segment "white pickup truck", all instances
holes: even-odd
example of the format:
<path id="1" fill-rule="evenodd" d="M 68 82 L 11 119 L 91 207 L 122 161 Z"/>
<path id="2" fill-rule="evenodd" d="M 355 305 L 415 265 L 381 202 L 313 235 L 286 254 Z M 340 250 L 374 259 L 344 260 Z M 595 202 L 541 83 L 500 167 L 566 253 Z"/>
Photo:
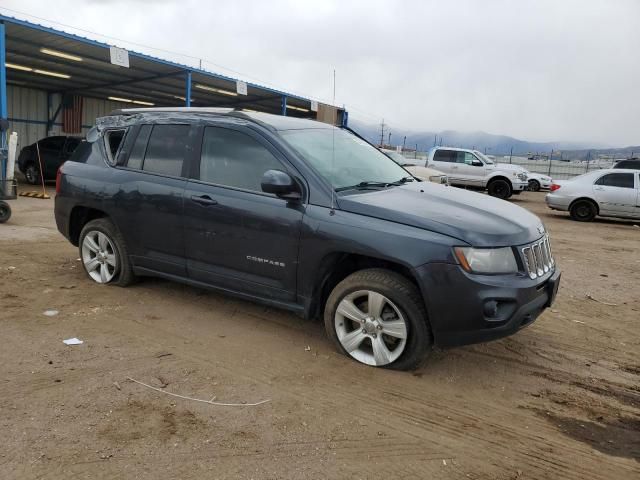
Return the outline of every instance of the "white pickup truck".
<path id="1" fill-rule="evenodd" d="M 438 170 L 447 175 L 449 183 L 452 185 L 488 191 L 489 195 L 504 199 L 511 197 L 514 193 L 518 194 L 528 188 L 528 175 L 525 169 L 512 165 L 507 168 L 497 165 L 490 159 L 477 150 L 448 147 L 436 147 L 431 150 L 425 166 Z"/>

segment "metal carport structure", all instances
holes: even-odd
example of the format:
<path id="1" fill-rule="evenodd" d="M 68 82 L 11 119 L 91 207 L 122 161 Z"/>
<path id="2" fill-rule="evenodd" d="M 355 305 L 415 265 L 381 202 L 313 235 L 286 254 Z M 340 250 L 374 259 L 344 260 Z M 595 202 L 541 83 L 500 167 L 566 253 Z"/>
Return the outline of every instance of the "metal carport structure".
<path id="1" fill-rule="evenodd" d="M 109 44 L 0 14 L 0 117 L 10 120 L 10 131 L 18 131 L 21 145 L 26 145 L 51 134 L 82 133 L 91 127 L 95 118 L 116 109 L 140 106 L 189 106 L 241 108 L 277 114 L 316 119 L 331 123 L 346 125 L 348 116 L 345 110 L 281 91 L 137 52 L 119 49 Z M 81 98 L 80 132 L 63 131 L 62 113 L 66 108 L 73 109 L 73 98 Z M 123 55 L 119 59 L 111 60 L 114 53 Z M 6 138 L 3 134 L 1 143 L 4 148 Z M 5 167 L 0 170 L 4 178 Z"/>

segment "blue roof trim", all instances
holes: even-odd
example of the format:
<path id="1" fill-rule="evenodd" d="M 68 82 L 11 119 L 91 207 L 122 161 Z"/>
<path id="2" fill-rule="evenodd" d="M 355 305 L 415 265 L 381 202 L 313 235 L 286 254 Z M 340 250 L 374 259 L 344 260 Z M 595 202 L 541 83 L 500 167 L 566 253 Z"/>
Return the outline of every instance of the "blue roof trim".
<path id="1" fill-rule="evenodd" d="M 112 45 L 102 42 L 48 27 L 42 25 L 0 14 L 0 21 L 6 22 L 41 31 L 47 33 L 60 36 L 94 46 L 105 48 L 110 48 Z M 210 77 L 235 82 L 239 79 L 234 78 L 182 64 L 144 54 L 139 52 L 128 50 L 129 54 L 139 58 L 177 68 L 183 69 Z M 291 98 L 311 103 L 311 99 L 306 98 L 284 92 L 257 84 L 247 82 L 248 86 L 279 95 L 284 95 Z"/>

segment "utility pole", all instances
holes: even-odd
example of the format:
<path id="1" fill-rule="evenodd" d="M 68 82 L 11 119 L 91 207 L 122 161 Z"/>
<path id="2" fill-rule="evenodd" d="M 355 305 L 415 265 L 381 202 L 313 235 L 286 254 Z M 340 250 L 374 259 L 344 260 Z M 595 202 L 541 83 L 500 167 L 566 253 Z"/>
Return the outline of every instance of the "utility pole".
<path id="1" fill-rule="evenodd" d="M 382 119 L 381 128 L 380 147 L 380 148 L 384 147 L 384 142 L 385 126 L 384 119 Z"/>
<path id="2" fill-rule="evenodd" d="M 437 135 L 438 134 L 434 135 L 434 142 L 433 146 L 435 147 L 437 144 Z"/>
<path id="3" fill-rule="evenodd" d="M 403 145 L 402 150 L 404 151 L 406 143 L 406 136 L 405 134 L 403 141 Z"/>
<path id="4" fill-rule="evenodd" d="M 591 155 L 591 151 L 589 149 L 587 157 L 586 172 L 590 171 L 589 170 L 589 167 Z"/>
<path id="5" fill-rule="evenodd" d="M 418 145 L 417 143 L 415 146 L 415 153 L 414 158 L 417 159 Z"/>
<path id="6" fill-rule="evenodd" d="M 388 145 L 391 146 L 391 132 L 389 132 L 388 135 Z"/>
<path id="7" fill-rule="evenodd" d="M 512 157 L 513 149 L 513 145 L 510 150 L 510 160 L 509 162 L 511 165 L 512 161 Z"/>
<path id="8" fill-rule="evenodd" d="M 548 176 L 551 176 L 552 158 L 553 154 L 553 149 L 552 149 L 549 157 L 549 161 Z"/>

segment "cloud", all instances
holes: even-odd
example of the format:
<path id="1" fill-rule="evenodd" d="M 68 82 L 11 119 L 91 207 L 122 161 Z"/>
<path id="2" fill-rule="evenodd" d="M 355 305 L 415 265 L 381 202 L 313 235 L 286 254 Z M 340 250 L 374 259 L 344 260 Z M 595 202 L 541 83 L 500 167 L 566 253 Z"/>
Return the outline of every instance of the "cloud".
<path id="1" fill-rule="evenodd" d="M 337 76 L 336 103 L 345 104 L 352 116 L 370 122 L 379 122 L 383 116 L 392 126 L 414 130 L 480 130 L 534 140 L 589 141 L 619 145 L 640 143 L 640 90 L 636 86 L 640 73 L 640 57 L 636 52 L 640 41 L 640 1 L 590 1 L 436 1 L 329 0 L 204 2 L 192 0 L 82 2 L 69 0 L 41 1 L 3 1 L 5 6 L 105 34 L 172 51 L 184 52 L 195 58 L 153 52 L 157 55 L 193 64 L 201 57 L 206 68 L 237 77 L 239 72 L 254 81 L 331 102 L 333 68 Z"/>

